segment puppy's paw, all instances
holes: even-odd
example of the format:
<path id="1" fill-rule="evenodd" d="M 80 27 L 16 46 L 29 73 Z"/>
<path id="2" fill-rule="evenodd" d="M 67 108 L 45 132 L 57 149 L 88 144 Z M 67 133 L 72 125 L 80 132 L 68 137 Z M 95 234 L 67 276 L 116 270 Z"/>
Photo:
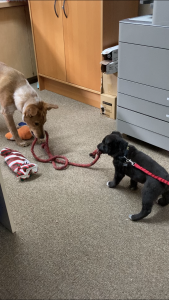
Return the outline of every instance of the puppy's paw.
<path id="1" fill-rule="evenodd" d="M 131 221 L 132 219 L 132 215 L 130 213 L 129 218 Z"/>
<path id="2" fill-rule="evenodd" d="M 144 217 L 140 218 L 139 214 L 137 214 L 131 215 L 130 213 L 129 218 L 129 219 L 133 221 L 137 221 L 143 218 Z"/>
<path id="3" fill-rule="evenodd" d="M 116 186 L 114 182 L 115 181 L 108 181 L 107 184 L 108 187 L 111 188 L 115 188 Z"/>
<path id="4" fill-rule="evenodd" d="M 163 198 L 159 198 L 156 202 L 157 204 L 161 206 L 165 206 L 169 204 L 169 202 L 165 199 Z"/>
<path id="5" fill-rule="evenodd" d="M 30 139 L 29 142 L 27 139 L 26 141 L 24 140 L 17 140 L 16 143 L 18 146 L 25 147 L 29 146 L 31 143 Z"/>
<path id="6" fill-rule="evenodd" d="M 42 144 L 46 142 L 46 141 L 45 137 L 44 139 L 39 139 L 37 140 L 37 144 L 41 145 Z"/>
<path id="7" fill-rule="evenodd" d="M 137 221 L 137 217 L 136 216 L 138 215 L 134 215 L 130 214 L 129 217 L 129 219 L 133 221 Z"/>
<path id="8" fill-rule="evenodd" d="M 130 184 L 129 189 L 135 191 L 133 190 L 137 190 L 137 186 L 133 186 L 131 185 Z"/>
<path id="9" fill-rule="evenodd" d="M 137 188 L 137 182 L 133 180 L 130 180 L 130 185 L 129 186 L 130 190 L 136 190 Z"/>

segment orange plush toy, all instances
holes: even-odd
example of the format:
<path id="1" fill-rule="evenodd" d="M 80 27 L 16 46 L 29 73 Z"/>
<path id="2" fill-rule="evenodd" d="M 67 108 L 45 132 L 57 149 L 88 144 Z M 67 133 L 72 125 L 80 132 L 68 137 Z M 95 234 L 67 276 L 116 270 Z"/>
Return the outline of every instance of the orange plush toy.
<path id="1" fill-rule="evenodd" d="M 28 126 L 26 125 L 23 126 L 18 129 L 18 133 L 21 139 L 26 140 L 27 140 L 31 139 L 32 135 L 30 131 Z M 5 137 L 10 140 L 14 140 L 14 139 L 11 133 L 10 132 L 6 134 Z"/>

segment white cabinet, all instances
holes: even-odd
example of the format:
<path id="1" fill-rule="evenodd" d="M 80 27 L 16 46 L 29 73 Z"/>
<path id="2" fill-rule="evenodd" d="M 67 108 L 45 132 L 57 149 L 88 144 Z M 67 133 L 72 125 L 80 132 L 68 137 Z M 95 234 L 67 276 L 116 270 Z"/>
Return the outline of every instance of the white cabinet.
<path id="1" fill-rule="evenodd" d="M 117 101 L 117 129 L 121 132 L 131 136 L 167 150 L 169 150 L 169 27 L 157 26 L 152 26 L 152 20 L 148 21 L 141 21 L 141 18 L 134 18 L 120 21 L 119 40 L 118 94 Z"/>

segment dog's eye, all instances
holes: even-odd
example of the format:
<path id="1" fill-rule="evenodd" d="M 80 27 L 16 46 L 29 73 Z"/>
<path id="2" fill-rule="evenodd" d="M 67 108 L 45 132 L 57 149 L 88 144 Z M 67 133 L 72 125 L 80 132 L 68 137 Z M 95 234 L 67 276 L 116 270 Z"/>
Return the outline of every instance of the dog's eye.
<path id="1" fill-rule="evenodd" d="M 38 126 L 40 124 L 37 122 L 35 122 L 35 125 Z"/>

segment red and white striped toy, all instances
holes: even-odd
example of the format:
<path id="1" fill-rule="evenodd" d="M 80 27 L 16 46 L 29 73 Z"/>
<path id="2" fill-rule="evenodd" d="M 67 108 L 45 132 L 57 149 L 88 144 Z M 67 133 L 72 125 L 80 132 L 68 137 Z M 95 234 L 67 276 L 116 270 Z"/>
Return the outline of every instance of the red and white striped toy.
<path id="1" fill-rule="evenodd" d="M 5 161 L 13 172 L 16 173 L 16 176 L 21 179 L 23 180 L 27 178 L 29 178 L 32 173 L 37 173 L 38 169 L 38 166 L 35 164 L 31 163 L 19 152 L 15 150 L 13 150 L 9 148 L 5 148 L 0 151 L 1 156 L 4 156 Z"/>

